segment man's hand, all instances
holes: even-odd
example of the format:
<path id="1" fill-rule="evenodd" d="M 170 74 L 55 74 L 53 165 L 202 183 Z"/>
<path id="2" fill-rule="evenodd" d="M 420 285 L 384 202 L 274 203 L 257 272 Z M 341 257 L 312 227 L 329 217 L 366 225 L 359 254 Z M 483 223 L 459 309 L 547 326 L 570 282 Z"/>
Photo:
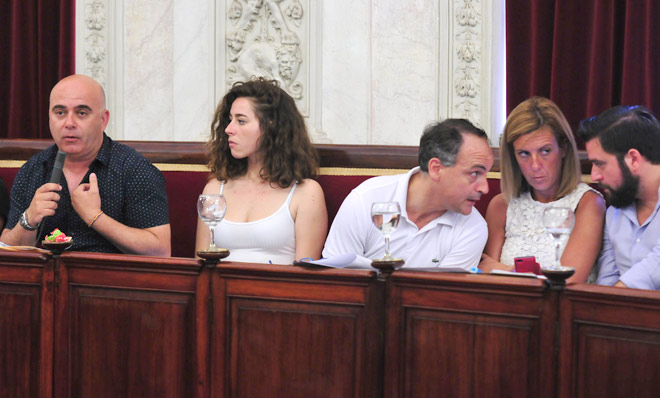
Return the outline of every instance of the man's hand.
<path id="1" fill-rule="evenodd" d="M 97 177 L 94 172 L 89 175 L 89 183 L 81 184 L 71 192 L 71 201 L 74 209 L 84 222 L 89 223 L 101 210 L 101 200 L 98 187 Z"/>
<path id="2" fill-rule="evenodd" d="M 620 287 L 627 288 L 627 287 L 623 282 L 619 280 L 616 284 L 612 285 L 615 287 Z"/>
<path id="3" fill-rule="evenodd" d="M 59 192 L 62 188 L 59 184 L 53 183 L 46 183 L 37 189 L 28 209 L 26 210 L 27 220 L 31 226 L 35 226 L 42 222 L 45 217 L 54 215 L 57 208 L 60 197 Z"/>

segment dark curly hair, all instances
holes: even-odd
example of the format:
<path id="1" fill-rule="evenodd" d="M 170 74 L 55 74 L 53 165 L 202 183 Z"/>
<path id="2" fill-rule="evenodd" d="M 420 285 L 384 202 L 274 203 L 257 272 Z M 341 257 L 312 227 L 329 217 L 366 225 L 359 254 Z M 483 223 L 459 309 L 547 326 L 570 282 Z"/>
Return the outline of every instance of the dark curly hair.
<path id="1" fill-rule="evenodd" d="M 303 117 L 298 110 L 292 97 L 279 87 L 276 81 L 259 78 L 244 82 L 236 82 L 224 97 L 216 109 L 211 126 L 211 138 L 207 145 L 209 156 L 209 167 L 217 179 L 224 181 L 244 175 L 247 171 L 247 159 L 236 159 L 231 155 L 225 130 L 230 122 L 230 111 L 233 103 L 238 97 L 250 98 L 262 132 L 258 144 L 259 149 L 264 155 L 264 162 L 259 174 L 263 179 L 284 188 L 289 187 L 294 182 L 300 182 L 306 178 L 316 178 L 318 171 L 318 155 L 310 140 Z"/>

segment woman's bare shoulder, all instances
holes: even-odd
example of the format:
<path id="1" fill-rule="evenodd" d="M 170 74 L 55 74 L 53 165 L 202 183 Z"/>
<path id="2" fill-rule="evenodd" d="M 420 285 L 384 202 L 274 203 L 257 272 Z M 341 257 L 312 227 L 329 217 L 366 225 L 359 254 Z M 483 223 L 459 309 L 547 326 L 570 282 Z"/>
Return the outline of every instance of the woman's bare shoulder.
<path id="1" fill-rule="evenodd" d="M 325 197 L 322 189 L 319 183 L 312 179 L 305 179 L 296 186 L 296 191 L 292 200 L 292 207 L 295 208 L 301 207 L 310 208 L 325 208 Z"/>
<path id="2" fill-rule="evenodd" d="M 508 204 L 506 202 L 502 193 L 498 193 L 500 194 L 495 195 L 490 201 L 488 205 L 488 211 L 494 211 L 499 212 L 504 211 L 508 208 Z"/>
<path id="3" fill-rule="evenodd" d="M 604 214 L 606 207 L 605 201 L 599 193 L 592 191 L 586 191 L 582 196 L 578 204 L 578 209 L 585 208 L 589 208 L 598 213 Z"/>
<path id="4" fill-rule="evenodd" d="M 316 180 L 310 179 L 305 179 L 300 183 L 299 183 L 297 188 L 304 196 L 311 195 L 323 195 L 323 191 L 321 186 Z"/>
<path id="5" fill-rule="evenodd" d="M 205 194 L 218 193 L 220 192 L 221 182 L 216 178 L 211 178 L 206 184 L 203 190 L 204 195 Z"/>
<path id="6" fill-rule="evenodd" d="M 502 222 L 506 219 L 506 214 L 508 205 L 504 198 L 504 195 L 501 193 L 493 197 L 490 201 L 487 208 L 486 215 L 486 222 L 490 223 L 495 221 Z"/>

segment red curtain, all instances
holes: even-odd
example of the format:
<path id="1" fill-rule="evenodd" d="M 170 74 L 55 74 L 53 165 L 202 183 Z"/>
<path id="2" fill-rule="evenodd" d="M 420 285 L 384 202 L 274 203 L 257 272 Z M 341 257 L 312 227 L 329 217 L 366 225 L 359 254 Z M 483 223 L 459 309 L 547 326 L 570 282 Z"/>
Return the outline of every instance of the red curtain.
<path id="1" fill-rule="evenodd" d="M 75 0 L 1 0 L 0 5 L 0 81 L 0 138 L 51 138 L 48 123 L 48 107 L 50 90 L 60 78 L 75 73 Z"/>
<path id="2" fill-rule="evenodd" d="M 580 120 L 597 114 L 614 105 L 623 104 L 642 104 L 656 112 L 660 111 L 660 7 L 653 5 L 658 0 L 596 0 L 586 1 L 564 0 L 506 0 L 507 85 L 507 114 L 521 101 L 534 95 L 546 96 L 555 101 L 565 114 L 573 129 L 577 128 Z"/>

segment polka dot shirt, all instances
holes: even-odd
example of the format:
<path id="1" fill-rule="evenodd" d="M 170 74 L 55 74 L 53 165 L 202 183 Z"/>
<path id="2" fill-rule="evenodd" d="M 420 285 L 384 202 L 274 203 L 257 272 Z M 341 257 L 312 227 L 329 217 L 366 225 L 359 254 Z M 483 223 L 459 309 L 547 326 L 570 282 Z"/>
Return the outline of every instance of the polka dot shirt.
<path id="1" fill-rule="evenodd" d="M 122 224 L 140 229 L 169 224 L 168 202 L 163 174 L 143 156 L 132 148 L 115 142 L 104 133 L 104 142 L 82 183 L 89 183 L 89 174 L 93 172 L 97 175 L 101 200 L 101 207 L 103 212 Z M 56 228 L 73 237 L 74 243 L 72 250 L 94 252 L 121 253 L 118 249 L 92 228 L 87 227 L 88 220 L 82 220 L 73 209 L 68 184 L 63 176 L 60 182 L 62 190 L 55 215 L 44 219 L 43 233 L 39 240 Z M 20 216 L 29 206 L 36 190 L 50 179 L 58 147 L 54 145 L 29 159 L 19 170 L 12 186 L 10 209 L 6 228 L 11 229 L 16 225 Z"/>

